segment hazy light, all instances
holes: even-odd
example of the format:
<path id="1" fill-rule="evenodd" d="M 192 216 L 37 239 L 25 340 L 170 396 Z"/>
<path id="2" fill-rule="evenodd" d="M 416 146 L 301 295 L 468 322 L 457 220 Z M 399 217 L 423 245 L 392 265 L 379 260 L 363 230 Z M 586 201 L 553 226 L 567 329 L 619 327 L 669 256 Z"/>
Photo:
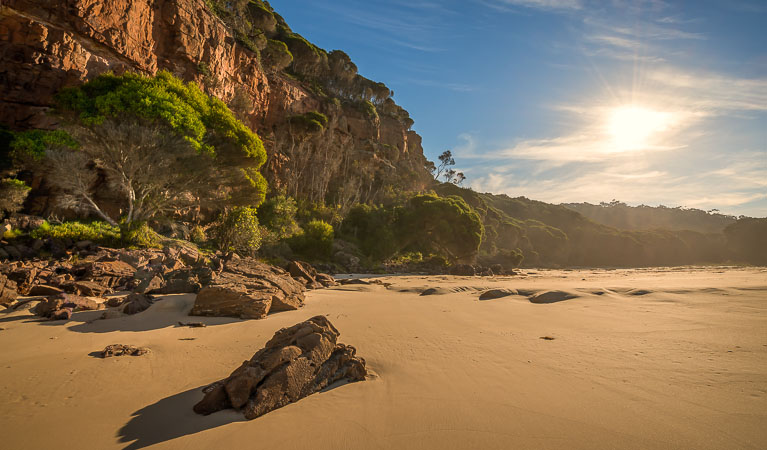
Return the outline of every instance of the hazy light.
<path id="1" fill-rule="evenodd" d="M 627 151 L 640 149 L 649 145 L 658 134 L 668 129 L 672 120 L 672 114 L 635 106 L 622 106 L 609 111 L 607 119 L 607 131 L 611 139 L 611 145 L 612 151 Z"/>

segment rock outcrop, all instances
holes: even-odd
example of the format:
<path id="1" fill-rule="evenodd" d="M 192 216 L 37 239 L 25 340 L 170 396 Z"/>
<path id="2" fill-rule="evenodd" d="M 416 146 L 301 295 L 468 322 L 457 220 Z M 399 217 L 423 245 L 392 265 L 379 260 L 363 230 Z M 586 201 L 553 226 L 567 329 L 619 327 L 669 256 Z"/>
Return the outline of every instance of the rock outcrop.
<path id="1" fill-rule="evenodd" d="M 263 138 L 269 156 L 263 172 L 272 187 L 286 189 L 292 196 L 322 197 L 332 190 L 341 202 L 374 200 L 383 186 L 395 183 L 407 189 L 418 190 L 429 182 L 420 136 L 410 129 L 412 122 L 393 102 L 373 113 L 362 111 L 359 104 L 344 102 L 315 93 L 310 83 L 302 83 L 278 71 L 265 72 L 257 53 L 248 48 L 209 8 L 204 0 L 5 0 L 0 7 L 0 122 L 16 130 L 56 127 L 57 118 L 47 113 L 53 103 L 54 94 L 64 87 L 79 84 L 107 71 L 119 74 L 130 71 L 152 74 L 165 69 L 186 81 L 195 81 L 209 93 L 236 107 L 239 117 Z M 299 133 L 290 123 L 289 118 L 315 111 L 323 113 L 329 120 L 324 129 L 311 133 Z M 46 214 L 51 207 L 50 193 L 36 187 L 27 203 L 34 212 Z M 324 168 L 321 181 L 303 183 L 302 172 L 319 164 Z"/>
<path id="2" fill-rule="evenodd" d="M 304 286 L 296 281 L 284 270 L 257 261 L 251 258 L 233 258 L 225 263 L 222 271 L 211 284 L 200 290 L 190 315 L 203 316 L 217 316 L 236 317 L 244 319 L 262 319 L 269 313 L 297 309 L 303 306 L 304 298 Z"/>
<path id="3" fill-rule="evenodd" d="M 354 381 L 364 380 L 367 373 L 364 359 L 355 356 L 355 347 L 337 343 L 339 332 L 325 316 L 316 316 L 306 321 L 278 331 L 270 341 L 249 360 L 245 362 L 228 377 L 205 388 L 205 397 L 193 407 L 195 412 L 206 415 L 223 409 L 234 408 L 242 411 L 246 419 L 253 419 L 319 391 L 341 380 Z"/>

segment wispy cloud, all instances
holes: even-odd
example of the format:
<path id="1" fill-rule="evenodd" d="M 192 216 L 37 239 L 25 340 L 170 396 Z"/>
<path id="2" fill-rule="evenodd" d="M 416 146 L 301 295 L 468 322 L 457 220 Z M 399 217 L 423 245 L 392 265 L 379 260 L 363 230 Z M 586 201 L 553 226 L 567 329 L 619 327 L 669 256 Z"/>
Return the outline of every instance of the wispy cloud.
<path id="1" fill-rule="evenodd" d="M 517 12 L 521 8 L 526 8 L 550 11 L 567 11 L 580 10 L 583 6 L 582 1 L 578 0 L 477 0 L 477 2 L 498 11 L 505 12 Z"/>

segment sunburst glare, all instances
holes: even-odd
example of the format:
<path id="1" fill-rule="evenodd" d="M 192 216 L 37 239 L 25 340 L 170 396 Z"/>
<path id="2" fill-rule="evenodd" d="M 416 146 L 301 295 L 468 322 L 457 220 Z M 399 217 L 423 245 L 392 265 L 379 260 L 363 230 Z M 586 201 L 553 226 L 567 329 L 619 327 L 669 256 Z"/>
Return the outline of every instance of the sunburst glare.
<path id="1" fill-rule="evenodd" d="M 607 133 L 610 138 L 610 145 L 611 151 L 625 151 L 638 150 L 653 144 L 661 134 L 670 128 L 674 120 L 673 114 L 634 105 L 628 105 L 615 108 L 608 112 L 606 122 Z"/>

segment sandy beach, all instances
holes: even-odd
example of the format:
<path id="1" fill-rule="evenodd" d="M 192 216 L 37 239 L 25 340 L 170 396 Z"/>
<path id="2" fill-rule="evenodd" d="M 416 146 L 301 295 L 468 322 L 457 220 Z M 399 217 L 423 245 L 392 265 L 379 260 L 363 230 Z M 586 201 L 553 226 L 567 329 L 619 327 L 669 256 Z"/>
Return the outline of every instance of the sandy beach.
<path id="1" fill-rule="evenodd" d="M 381 276 L 371 285 L 348 285 L 309 292 L 304 309 L 274 314 L 263 320 L 195 318 L 209 325 L 205 328 L 177 327 L 177 321 L 187 321 L 195 295 L 169 295 L 141 314 L 99 321 L 102 311 L 76 313 L 70 322 L 41 322 L 28 311 L 0 314 L 0 411 L 3 432 L 0 449 L 209 449 L 213 448 L 330 449 L 767 449 L 767 271 L 763 268 L 688 268 L 607 270 L 528 270 L 518 277 Z M 231 409 L 205 417 L 194 414 L 191 407 L 203 397 L 200 388 L 225 376 L 264 345 L 274 332 L 316 315 L 326 315 L 341 333 L 340 342 L 355 346 L 374 375 L 366 381 L 335 387 L 248 422 Z M 148 356 L 101 359 L 96 353 L 114 342 L 150 347 Z M 490 300 L 478 300 L 487 289 L 515 289 L 518 294 Z"/>

